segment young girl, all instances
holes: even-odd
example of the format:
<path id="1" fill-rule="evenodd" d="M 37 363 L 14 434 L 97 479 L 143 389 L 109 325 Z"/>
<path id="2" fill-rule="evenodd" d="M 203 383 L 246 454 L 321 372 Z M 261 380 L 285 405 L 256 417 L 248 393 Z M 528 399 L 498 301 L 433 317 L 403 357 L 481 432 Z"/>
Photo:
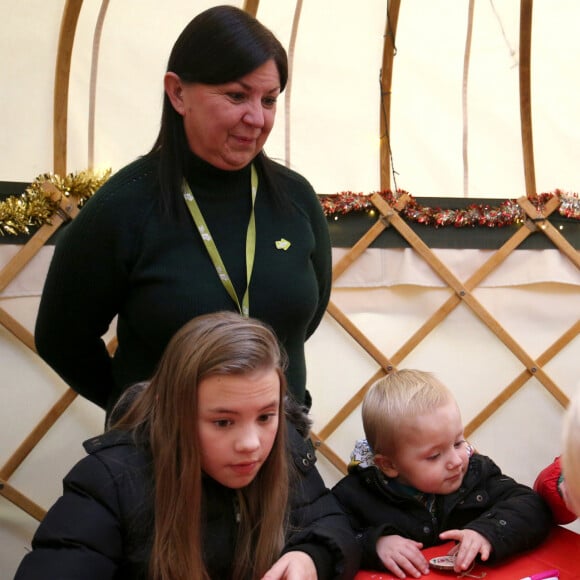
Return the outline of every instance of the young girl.
<path id="1" fill-rule="evenodd" d="M 356 544 L 350 525 L 317 473 L 313 448 L 303 431 L 300 435 L 291 420 L 285 421 L 285 386 L 283 357 L 273 332 L 262 323 L 229 311 L 200 316 L 187 324 L 172 338 L 151 381 L 128 390 L 111 417 L 111 427 L 103 434 L 84 443 L 88 453 L 64 479 L 64 494 L 49 511 L 35 534 L 31 552 L 24 557 L 15 580 L 43 578 L 190 580 L 194 578 L 270 579 L 353 577 L 359 564 Z"/>

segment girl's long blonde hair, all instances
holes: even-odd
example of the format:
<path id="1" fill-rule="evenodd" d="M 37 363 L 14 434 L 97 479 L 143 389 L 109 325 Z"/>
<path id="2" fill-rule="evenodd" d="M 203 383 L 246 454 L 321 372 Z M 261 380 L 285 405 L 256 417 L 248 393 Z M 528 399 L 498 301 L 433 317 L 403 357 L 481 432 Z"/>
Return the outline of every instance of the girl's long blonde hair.
<path id="1" fill-rule="evenodd" d="M 216 375 L 238 375 L 264 369 L 276 369 L 280 378 L 280 425 L 271 453 L 256 477 L 248 486 L 237 491 L 241 516 L 232 573 L 233 578 L 260 578 L 278 558 L 284 543 L 288 497 L 288 468 L 283 404 L 286 387 L 284 373 L 285 357 L 272 330 L 257 320 L 245 318 L 233 312 L 220 312 L 197 317 L 184 326 L 169 343 L 153 377 L 112 428 L 132 431 L 137 441 L 150 445 L 154 468 L 154 529 L 150 565 L 150 577 L 155 580 L 190 580 L 194 578 L 209 578 L 203 559 L 202 524 L 202 473 L 196 423 L 198 414 L 197 393 L 199 384 L 203 378 Z"/>

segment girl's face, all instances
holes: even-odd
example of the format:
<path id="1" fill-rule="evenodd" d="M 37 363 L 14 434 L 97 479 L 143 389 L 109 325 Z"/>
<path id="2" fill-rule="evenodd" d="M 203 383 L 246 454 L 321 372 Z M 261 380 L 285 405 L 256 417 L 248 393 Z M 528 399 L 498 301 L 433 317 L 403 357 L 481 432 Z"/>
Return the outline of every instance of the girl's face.
<path id="1" fill-rule="evenodd" d="M 279 426 L 280 380 L 276 369 L 265 369 L 242 375 L 218 375 L 206 377 L 200 382 L 198 390 L 198 432 L 200 443 L 202 469 L 209 476 L 224 486 L 235 489 L 248 485 L 255 477 L 271 451 Z"/>
<path id="2" fill-rule="evenodd" d="M 438 494 L 448 494 L 458 490 L 468 467 L 469 449 L 463 433 L 463 427 L 458 406 L 453 400 L 428 413 L 406 418 L 401 425 L 397 438 L 400 443 L 396 452 L 392 458 L 380 460 L 387 468 L 382 470 L 390 477 L 397 477 L 400 483 L 411 486 L 425 493 Z"/>
<path id="3" fill-rule="evenodd" d="M 185 133 L 191 150 L 204 160 L 218 168 L 226 170 L 235 170 L 247 166 L 262 149 L 271 131 L 275 118 L 277 98 L 280 92 L 280 83 L 279 74 L 274 60 L 270 60 L 237 81 L 216 85 L 193 83 L 185 84 L 176 79 L 174 73 L 167 73 L 166 77 L 174 76 L 173 80 L 166 78 L 166 89 L 175 109 L 183 118 Z M 168 87 L 173 82 L 178 82 L 179 94 L 173 92 L 174 100 Z"/>

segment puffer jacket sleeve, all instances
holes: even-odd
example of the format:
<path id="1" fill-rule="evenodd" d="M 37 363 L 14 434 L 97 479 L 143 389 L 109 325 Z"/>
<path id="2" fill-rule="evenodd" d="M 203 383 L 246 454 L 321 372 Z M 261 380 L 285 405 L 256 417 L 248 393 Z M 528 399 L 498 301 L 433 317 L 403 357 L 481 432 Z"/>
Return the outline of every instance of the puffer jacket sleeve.
<path id="1" fill-rule="evenodd" d="M 289 429 L 289 437 L 292 458 L 296 472 L 292 481 L 291 494 L 290 532 L 284 552 L 298 550 L 308 553 L 314 560 L 320 580 L 339 578 L 344 579 L 354 578 L 360 564 L 360 550 L 349 522 L 336 500 L 324 483 L 315 465 L 316 459 L 314 448 L 310 439 L 304 439 L 290 424 Z"/>
<path id="2" fill-rule="evenodd" d="M 376 550 L 376 544 L 379 538 L 384 535 L 399 534 L 403 535 L 400 530 L 396 528 L 396 519 L 389 516 L 388 504 L 369 488 L 369 482 L 373 480 L 372 468 L 352 468 L 332 489 L 333 494 L 347 515 L 356 535 L 357 540 L 361 548 L 361 567 L 368 570 L 386 570 Z M 374 514 L 374 520 L 369 516 Z"/>
<path id="3" fill-rule="evenodd" d="M 119 512 L 115 482 L 106 465 L 92 454 L 81 460 L 63 480 L 63 494 L 49 510 L 36 532 L 32 541 L 32 550 L 23 559 L 16 573 L 15 580 L 44 580 L 48 579 L 85 580 L 105 580 L 114 578 L 123 548 Z"/>
<path id="4" fill-rule="evenodd" d="M 552 516 L 548 506 L 540 496 L 529 487 L 516 481 L 502 472 L 498 466 L 487 456 L 476 454 L 470 462 L 470 469 L 481 469 L 481 485 L 476 487 L 471 495 L 477 503 L 482 495 L 484 504 L 490 506 L 463 527 L 474 530 L 490 540 L 493 550 L 489 562 L 494 562 L 535 547 L 546 538 L 553 524 Z"/>

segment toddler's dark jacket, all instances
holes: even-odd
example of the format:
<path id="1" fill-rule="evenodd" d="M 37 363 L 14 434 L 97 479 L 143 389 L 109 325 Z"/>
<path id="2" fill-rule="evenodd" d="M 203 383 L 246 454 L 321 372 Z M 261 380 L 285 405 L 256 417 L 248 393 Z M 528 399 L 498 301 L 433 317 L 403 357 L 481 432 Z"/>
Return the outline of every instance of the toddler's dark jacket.
<path id="1" fill-rule="evenodd" d="M 534 547 L 545 539 L 553 523 L 549 509 L 543 500 L 530 488 L 503 474 L 499 468 L 489 457 L 476 453 L 470 457 L 468 469 L 459 490 L 449 495 L 436 496 L 434 516 L 419 499 L 397 492 L 376 466 L 353 465 L 348 473 L 332 490 L 349 516 L 363 548 L 362 567 L 366 569 L 386 570 L 376 552 L 376 543 L 382 535 L 399 535 L 422 543 L 424 548 L 442 543 L 438 536 L 441 532 L 451 529 L 473 529 L 491 542 L 493 552 L 488 562 L 492 562 Z"/>

